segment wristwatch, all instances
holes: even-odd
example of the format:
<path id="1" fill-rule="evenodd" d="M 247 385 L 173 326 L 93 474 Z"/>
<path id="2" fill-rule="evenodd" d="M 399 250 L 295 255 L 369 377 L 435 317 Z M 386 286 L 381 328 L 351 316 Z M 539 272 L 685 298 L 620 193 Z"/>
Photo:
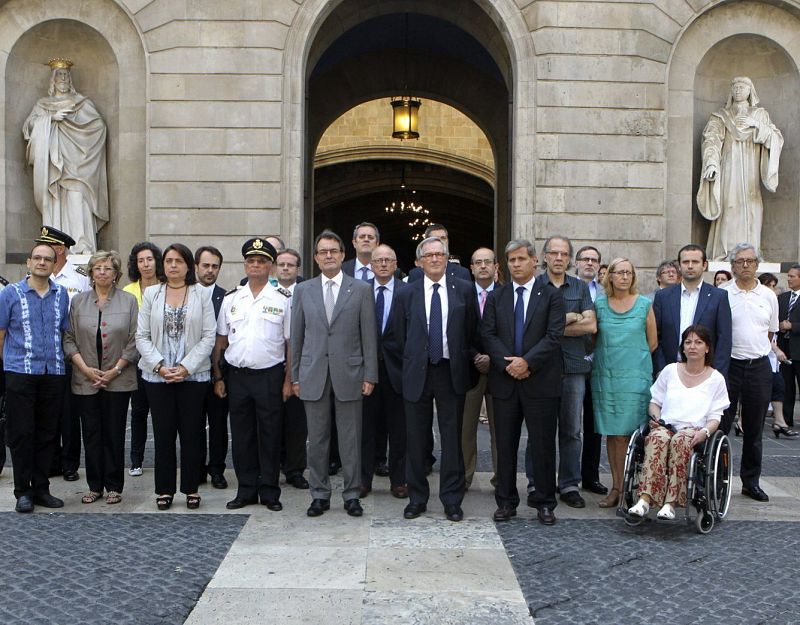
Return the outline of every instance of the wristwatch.
<path id="1" fill-rule="evenodd" d="M 114 366 L 116 367 L 114 367 L 117 372 L 118 375 L 122 375 L 123 371 L 123 369 L 117 365 Z"/>
<path id="2" fill-rule="evenodd" d="M 700 430 L 705 432 L 707 438 L 711 437 L 710 436 L 710 432 L 708 428 L 706 427 L 704 427 Z"/>

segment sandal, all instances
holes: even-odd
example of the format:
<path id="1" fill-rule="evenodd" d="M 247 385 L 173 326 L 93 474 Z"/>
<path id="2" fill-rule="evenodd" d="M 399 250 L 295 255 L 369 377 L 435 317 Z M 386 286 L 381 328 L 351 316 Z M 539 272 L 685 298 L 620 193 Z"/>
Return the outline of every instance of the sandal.
<path id="1" fill-rule="evenodd" d="M 173 495 L 159 495 L 156 500 L 158 510 L 167 510 L 171 507 L 173 500 Z"/>
<path id="2" fill-rule="evenodd" d="M 91 491 L 80 499 L 83 504 L 90 504 L 96 502 L 102 495 L 102 493 L 95 492 Z"/>
<path id="3" fill-rule="evenodd" d="M 106 498 L 106 503 L 110 505 L 116 504 L 120 503 L 122 498 L 120 493 L 115 491 L 109 491 Z"/>
<path id="4" fill-rule="evenodd" d="M 599 507 L 604 508 L 608 508 L 617 507 L 621 493 L 619 489 L 614 486 L 607 497 L 599 502 L 598 503 Z M 616 493 L 616 495 L 613 494 Z"/>
<path id="5" fill-rule="evenodd" d="M 187 495 L 186 500 L 186 505 L 188 509 L 198 509 L 200 505 L 201 498 L 199 494 L 194 494 L 192 495 Z"/>

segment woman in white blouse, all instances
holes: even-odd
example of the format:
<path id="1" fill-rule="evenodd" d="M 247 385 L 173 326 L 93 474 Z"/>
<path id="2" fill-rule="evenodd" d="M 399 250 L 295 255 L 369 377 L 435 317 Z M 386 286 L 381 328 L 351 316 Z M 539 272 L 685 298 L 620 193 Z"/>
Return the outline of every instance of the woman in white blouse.
<path id="1" fill-rule="evenodd" d="M 633 516 L 645 516 L 653 505 L 661 506 L 656 516 L 660 519 L 671 520 L 675 518 L 675 507 L 685 507 L 687 496 L 687 466 L 694 446 L 707 440 L 718 427 L 724 410 L 730 405 L 724 377 L 711 366 L 713 359 L 713 346 L 709 331 L 701 325 L 691 325 L 683 332 L 680 348 L 682 362 L 669 365 L 664 368 L 651 388 L 651 401 L 649 405 L 650 431 L 645 440 L 645 457 L 638 495 L 639 499 L 628 511 Z"/>

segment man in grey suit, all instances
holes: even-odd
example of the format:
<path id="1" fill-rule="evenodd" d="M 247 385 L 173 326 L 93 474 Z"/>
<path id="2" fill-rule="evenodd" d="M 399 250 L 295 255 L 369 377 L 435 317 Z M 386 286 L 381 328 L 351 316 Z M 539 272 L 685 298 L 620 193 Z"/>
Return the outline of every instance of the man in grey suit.
<path id="1" fill-rule="evenodd" d="M 307 514 L 313 517 L 321 515 L 330 508 L 331 489 L 328 468 L 331 422 L 331 395 L 334 399 L 336 425 L 344 478 L 343 495 L 345 509 L 350 516 L 360 516 L 364 513 L 359 500 L 361 463 L 362 398 L 371 394 L 378 377 L 375 308 L 371 284 L 343 274 L 344 245 L 342 239 L 332 231 L 326 230 L 317 236 L 314 245 L 315 259 L 323 275 L 297 285 L 292 299 L 291 348 L 292 391 L 304 402 L 307 417 L 309 444 L 308 451 L 309 480 L 312 498 Z"/>

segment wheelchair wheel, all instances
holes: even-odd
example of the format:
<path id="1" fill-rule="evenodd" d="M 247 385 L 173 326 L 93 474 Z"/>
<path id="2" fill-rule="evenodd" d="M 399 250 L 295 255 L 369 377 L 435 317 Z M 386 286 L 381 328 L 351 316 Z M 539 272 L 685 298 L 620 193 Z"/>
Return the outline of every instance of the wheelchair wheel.
<path id="1" fill-rule="evenodd" d="M 685 509 L 685 516 L 687 524 L 690 525 L 697 522 L 697 518 L 702 515 L 702 507 L 698 506 L 698 501 L 701 496 L 697 489 L 698 456 L 695 452 L 691 454 L 687 468 L 687 497 Z"/>
<path id="2" fill-rule="evenodd" d="M 646 519 L 628 514 L 628 509 L 636 503 L 636 492 L 638 491 L 642 466 L 644 458 L 644 445 L 645 437 L 642 430 L 638 429 L 630 436 L 624 467 L 622 492 L 616 514 L 621 517 L 628 526 L 634 527 L 639 525 Z"/>
<path id="3" fill-rule="evenodd" d="M 708 447 L 706 462 L 706 480 L 705 485 L 710 511 L 717 519 L 722 519 L 726 516 L 729 506 L 731 495 L 732 468 L 730 442 L 727 436 L 723 433 L 718 431 L 713 436 Z"/>
<path id="4" fill-rule="evenodd" d="M 695 519 L 695 526 L 697 531 L 701 534 L 708 534 L 713 528 L 715 520 L 715 515 L 708 511 L 700 511 Z"/>

